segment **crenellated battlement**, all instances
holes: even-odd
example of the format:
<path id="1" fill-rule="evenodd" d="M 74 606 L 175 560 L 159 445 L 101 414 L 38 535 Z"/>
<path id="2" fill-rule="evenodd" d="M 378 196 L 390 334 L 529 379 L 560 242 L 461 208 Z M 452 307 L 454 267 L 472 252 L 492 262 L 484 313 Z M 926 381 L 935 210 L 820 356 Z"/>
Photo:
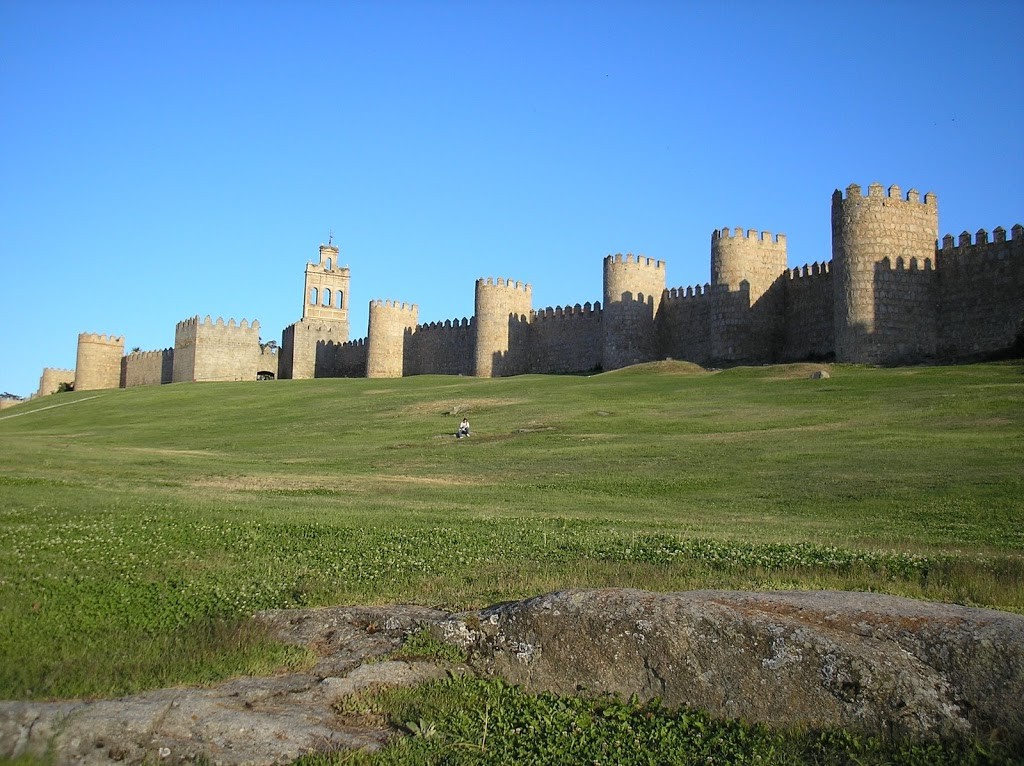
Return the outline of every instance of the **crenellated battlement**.
<path id="1" fill-rule="evenodd" d="M 606 264 L 614 264 L 631 265 L 635 267 L 643 267 L 661 270 L 665 270 L 665 261 L 647 257 L 639 254 L 628 253 L 624 255 L 620 252 L 613 255 L 607 255 L 604 260 Z"/>
<path id="2" fill-rule="evenodd" d="M 496 278 L 489 277 L 477 279 L 476 283 L 477 287 L 497 287 L 528 293 L 532 290 L 531 285 L 523 282 L 500 277 Z"/>
<path id="3" fill-rule="evenodd" d="M 260 326 L 259 322 L 255 320 L 250 324 L 247 319 L 243 318 L 239 323 L 234 318 L 230 318 L 226 323 L 223 317 L 218 316 L 216 320 L 212 319 L 211 315 L 207 315 L 201 319 L 199 314 L 176 323 L 176 329 L 186 330 L 190 328 L 215 328 L 249 330 L 254 329 L 258 330 Z"/>
<path id="4" fill-rule="evenodd" d="M 460 319 L 449 319 L 442 321 L 436 321 L 417 325 L 415 329 L 416 332 L 437 330 L 469 328 L 473 322 L 468 318 L 464 317 Z"/>
<path id="5" fill-rule="evenodd" d="M 713 230 L 711 237 L 712 245 L 723 239 L 741 239 L 766 247 L 776 246 L 785 249 L 787 240 L 785 234 L 781 233 L 774 234 L 769 231 L 759 231 L 755 229 L 749 229 L 745 230 L 740 227 L 731 230 L 727 227 L 720 229 Z"/>
<path id="6" fill-rule="evenodd" d="M 992 233 L 992 238 L 990 243 L 988 232 L 984 229 L 979 229 L 972 240 L 971 232 L 963 231 L 956 240 L 952 234 L 946 234 L 942 239 L 941 250 L 948 251 L 988 244 L 1003 243 L 1007 241 L 1006 230 L 1001 226 L 995 228 Z M 1010 241 L 1024 240 L 1024 226 L 1017 224 L 1011 227 Z"/>
<path id="7" fill-rule="evenodd" d="M 125 355 L 125 358 L 132 361 L 141 361 L 162 360 L 169 354 L 173 354 L 173 348 L 166 348 L 161 350 L 151 350 L 132 352 Z"/>
<path id="8" fill-rule="evenodd" d="M 113 346 L 123 346 L 125 340 L 125 336 L 119 336 L 86 332 L 78 334 L 79 343 L 90 343 Z"/>
<path id="9" fill-rule="evenodd" d="M 371 309 L 379 309 L 381 308 L 402 313 L 418 313 L 418 305 L 389 299 L 375 299 L 370 302 Z"/>
<path id="10" fill-rule="evenodd" d="M 869 185 L 867 195 L 863 194 L 860 184 L 851 184 L 847 186 L 845 195 L 837 188 L 833 193 L 833 201 L 867 199 L 896 201 L 915 204 L 922 204 L 929 207 L 937 206 L 937 197 L 931 191 L 925 194 L 923 202 L 917 189 L 911 188 L 904 198 L 900 186 L 893 184 L 887 190 L 877 181 Z"/>
<path id="11" fill-rule="evenodd" d="M 831 274 L 832 270 L 831 262 L 814 262 L 814 263 L 796 267 L 787 270 L 784 274 L 785 278 L 791 280 L 812 278 Z"/>
<path id="12" fill-rule="evenodd" d="M 543 321 L 564 319 L 568 320 L 577 319 L 590 319 L 601 314 L 601 307 L 600 302 L 592 303 L 588 302 L 582 305 L 578 303 L 572 306 L 565 306 L 549 307 L 532 312 L 532 321 Z"/>
<path id="13" fill-rule="evenodd" d="M 880 269 L 898 272 L 908 271 L 909 272 L 916 272 L 921 271 L 930 272 L 935 270 L 931 259 L 919 259 L 914 257 L 906 258 L 902 256 L 897 256 L 894 260 L 887 256 L 880 261 L 878 265 Z"/>
<path id="14" fill-rule="evenodd" d="M 703 285 L 699 285 L 671 288 L 665 291 L 665 299 L 670 300 L 678 300 L 692 298 L 704 298 L 721 291 L 716 287 L 709 283 Z"/>

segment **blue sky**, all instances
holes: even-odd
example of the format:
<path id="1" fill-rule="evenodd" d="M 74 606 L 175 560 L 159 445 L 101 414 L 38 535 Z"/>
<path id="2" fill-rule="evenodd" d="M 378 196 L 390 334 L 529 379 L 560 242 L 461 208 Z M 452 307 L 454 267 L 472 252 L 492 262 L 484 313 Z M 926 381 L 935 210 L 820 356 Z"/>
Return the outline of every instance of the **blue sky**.
<path id="1" fill-rule="evenodd" d="M 787 233 L 790 266 L 830 259 L 830 197 L 833 189 L 876 181 L 938 194 L 941 233 L 1024 224 L 1024 3 L 1016 2 L 542 2 L 85 2 L 0 0 L 0 391 L 34 392 L 43 367 L 74 367 L 78 332 L 124 334 L 127 348 L 172 347 L 176 322 L 196 314 L 260 320 L 263 340 L 280 339 L 282 328 L 301 317 L 303 268 L 332 231 L 351 272 L 351 337 L 365 337 L 368 301 L 385 298 L 418 303 L 422 323 L 472 315 L 475 279 L 502 276 L 530 282 L 535 308 L 601 300 L 601 260 L 607 253 L 634 252 L 666 260 L 669 286 L 701 285 L 709 279 L 709 241 L 713 228 L 738 226 Z"/>

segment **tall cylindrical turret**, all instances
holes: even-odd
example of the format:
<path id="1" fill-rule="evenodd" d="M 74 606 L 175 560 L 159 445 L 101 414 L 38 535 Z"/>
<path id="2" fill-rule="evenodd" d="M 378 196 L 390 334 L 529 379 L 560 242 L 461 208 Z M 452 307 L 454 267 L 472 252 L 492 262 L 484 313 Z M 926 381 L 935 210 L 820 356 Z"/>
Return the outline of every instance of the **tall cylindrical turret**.
<path id="1" fill-rule="evenodd" d="M 654 319 L 660 306 L 666 283 L 664 262 L 642 256 L 616 254 L 604 257 L 604 304 L 602 318 L 603 338 L 602 369 L 610 370 L 658 358 L 658 342 Z"/>
<path id="2" fill-rule="evenodd" d="M 418 305 L 393 301 L 374 300 L 369 303 L 369 314 L 367 344 L 367 378 L 385 378 L 402 377 L 405 372 L 405 339 L 407 332 L 412 332 L 417 325 L 418 315 Z"/>
<path id="3" fill-rule="evenodd" d="M 476 280 L 475 297 L 475 317 L 476 333 L 474 370 L 477 377 L 495 377 L 521 374 L 527 371 L 526 338 L 532 306 L 532 289 L 529 284 L 501 278 L 494 280 L 488 278 Z"/>
<path id="4" fill-rule="evenodd" d="M 929 192 L 921 203 L 917 190 L 910 190 L 903 200 L 899 186 L 890 186 L 887 195 L 881 184 L 872 183 L 866 196 L 862 195 L 860 186 L 853 184 L 847 187 L 845 199 L 838 189 L 832 196 L 832 217 L 834 308 L 836 359 L 841 362 L 876 363 L 907 353 L 895 345 L 898 340 L 888 331 L 885 316 L 897 308 L 903 296 L 883 288 L 882 274 L 892 268 L 913 263 L 930 264 L 935 258 L 938 227 L 937 199 Z"/>
<path id="5" fill-rule="evenodd" d="M 751 304 L 755 303 L 780 277 L 787 268 L 786 236 L 782 234 L 773 236 L 771 232 L 759 232 L 753 228 L 745 232 L 738 226 L 732 234 L 728 228 L 713 231 L 711 241 L 711 284 L 716 285 L 725 285 L 732 291 L 740 290 L 740 282 L 746 281 L 750 288 Z"/>
<path id="6" fill-rule="evenodd" d="M 124 353 L 124 337 L 101 335 L 90 333 L 81 333 L 78 338 L 75 378 L 75 391 L 119 388 L 121 381 L 121 360 Z"/>

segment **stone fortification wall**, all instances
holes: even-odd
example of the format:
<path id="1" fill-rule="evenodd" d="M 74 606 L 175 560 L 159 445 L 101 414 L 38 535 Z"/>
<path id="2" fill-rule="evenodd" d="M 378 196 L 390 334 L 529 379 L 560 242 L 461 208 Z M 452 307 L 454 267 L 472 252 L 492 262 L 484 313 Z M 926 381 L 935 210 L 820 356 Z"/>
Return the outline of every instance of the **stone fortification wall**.
<path id="1" fill-rule="evenodd" d="M 1011 228 L 1011 238 L 1007 240 L 1005 228 L 999 227 L 993 231 L 991 241 L 986 230 L 979 230 L 974 241 L 968 232 L 963 232 L 955 243 L 952 235 L 946 235 L 937 254 L 939 316 L 938 325 L 938 354 L 944 358 L 968 358 L 982 356 L 1007 349 L 1024 339 L 1024 226 L 1017 224 Z"/>
<path id="2" fill-rule="evenodd" d="M 475 287 L 475 315 L 476 333 L 474 355 L 474 374 L 479 377 L 497 377 L 525 373 L 528 368 L 529 317 L 532 310 L 532 287 L 528 284 L 502 278 L 477 279 Z"/>
<path id="3" fill-rule="evenodd" d="M 75 371 L 71 370 L 55 368 L 44 368 L 41 375 L 37 396 L 46 396 L 57 392 L 62 384 L 73 384 L 75 381 Z"/>
<path id="4" fill-rule="evenodd" d="M 323 343 L 325 349 L 329 349 L 335 360 L 335 368 L 339 377 L 367 377 L 367 339 L 359 339 L 340 344 Z"/>
<path id="5" fill-rule="evenodd" d="M 776 323 L 773 318 L 763 320 L 771 323 L 770 328 L 762 326 L 756 321 L 746 280 L 740 283 L 739 288 L 734 290 L 725 285 L 711 285 L 711 309 L 708 328 L 711 346 L 711 363 L 716 366 L 764 363 L 772 361 L 775 354 L 775 346 L 767 342 L 768 329 L 775 330 Z"/>
<path id="6" fill-rule="evenodd" d="M 713 232 L 711 238 L 711 284 L 728 286 L 732 290 L 738 290 L 744 280 L 748 285 L 752 304 L 758 301 L 776 282 L 787 267 L 787 243 L 785 234 L 774 235 L 770 232 L 750 229 L 745 232 L 737 226 L 734 231 L 724 228 Z"/>
<path id="7" fill-rule="evenodd" d="M 285 328 L 278 357 L 277 376 L 282 379 L 306 379 L 322 377 L 337 377 L 341 375 L 339 364 L 335 350 L 348 341 L 349 336 L 347 323 L 343 324 L 315 319 L 304 319 Z"/>
<path id="8" fill-rule="evenodd" d="M 899 186 L 892 185 L 886 193 L 881 184 L 872 183 L 865 197 L 859 185 L 847 186 L 846 197 L 837 189 L 832 198 L 833 274 L 835 297 L 836 360 L 842 362 L 878 363 L 899 361 L 898 347 L 907 346 L 925 350 L 935 347 L 934 324 L 923 324 L 908 337 L 906 323 L 899 315 L 918 307 L 924 279 L 920 277 L 912 294 L 905 297 L 888 291 L 904 286 L 909 279 L 894 275 L 893 270 L 877 268 L 886 257 L 893 266 L 900 257 L 906 265 L 915 258 L 920 266 L 934 258 L 938 227 L 936 195 L 926 194 L 922 203 L 918 191 L 911 189 L 904 200 Z M 886 295 L 878 295 L 878 278 Z"/>
<path id="9" fill-rule="evenodd" d="M 464 318 L 418 325 L 414 330 L 406 330 L 405 342 L 410 351 L 410 374 L 473 375 L 475 362 L 474 345 L 476 334 L 475 323 L 469 319 Z"/>
<path id="10" fill-rule="evenodd" d="M 176 327 L 173 369 L 173 382 L 256 380 L 261 354 L 259 343 L 259 324 L 256 320 L 250 325 L 246 319 L 237 324 L 233 318 L 226 323 L 219 316 L 215 323 L 208 314 L 203 320 L 196 316 L 178 323 Z"/>
<path id="11" fill-rule="evenodd" d="M 338 248 L 321 244 L 318 263 L 306 265 L 302 320 L 284 329 L 275 368 L 280 378 L 348 376 L 389 377 L 418 374 L 495 376 L 604 370 L 670 357 L 712 367 L 832 358 L 840 362 L 876 364 L 977 358 L 1024 348 L 1024 228 L 1015 224 L 1009 238 L 1003 228 L 946 238 L 937 248 L 938 208 L 935 195 L 872 183 L 864 194 L 856 183 L 832 193 L 832 261 L 788 269 L 786 235 L 751 229 L 717 229 L 710 236 L 711 283 L 666 291 L 665 262 L 640 255 L 611 255 L 604 257 L 602 302 L 532 311 L 532 286 L 504 278 L 478 279 L 475 288 L 475 314 L 469 319 L 419 324 L 416 304 L 371 301 L 367 338 L 349 342 L 348 306 L 349 268 L 337 265 Z M 174 381 L 250 379 L 275 370 L 274 354 L 260 351 L 257 329 L 195 317 L 177 326 L 171 376 Z M 82 334 L 75 379 L 78 390 L 166 382 L 166 360 L 133 354 L 125 358 L 122 377 L 123 338 Z M 45 370 L 40 389 L 55 389 L 62 380 L 47 381 Z"/>
<path id="12" fill-rule="evenodd" d="M 834 323 L 834 296 L 833 277 L 830 262 L 815 263 L 785 271 L 785 337 L 780 357 L 781 361 L 816 360 L 830 358 L 834 353 L 835 344 Z"/>
<path id="13" fill-rule="evenodd" d="M 560 374 L 591 371 L 600 368 L 603 336 L 601 303 L 548 308 L 534 312 L 530 319 L 529 358 L 528 372 Z"/>
<path id="14" fill-rule="evenodd" d="M 260 346 L 257 362 L 257 373 L 258 377 L 268 377 L 272 379 L 278 377 L 279 365 L 279 349 L 276 347 L 264 346 Z"/>
<path id="15" fill-rule="evenodd" d="M 161 350 L 145 351 L 129 353 L 122 358 L 122 376 L 124 388 L 145 385 L 158 385 L 173 382 L 173 372 L 174 349 L 169 348 Z"/>
<path id="16" fill-rule="evenodd" d="M 660 346 L 663 355 L 669 358 L 688 361 L 707 366 L 712 361 L 711 318 L 715 309 L 714 296 L 710 284 L 673 288 L 665 290 L 658 318 Z"/>
<path id="17" fill-rule="evenodd" d="M 658 340 L 654 320 L 658 312 L 666 285 L 665 262 L 639 255 L 619 254 L 606 256 L 603 263 L 603 290 L 604 306 L 602 318 L 603 336 L 602 369 L 609 370 L 659 358 Z"/>
<path id="18" fill-rule="evenodd" d="M 731 364 L 747 361 L 775 361 L 783 345 L 785 330 L 785 289 L 781 279 L 787 267 L 787 235 L 736 227 L 732 232 L 726 228 L 714 231 L 711 238 L 711 284 L 715 287 L 724 287 L 734 294 L 746 291 L 749 297 L 749 307 L 743 307 L 741 298 L 734 295 L 721 301 L 720 310 L 725 310 L 717 325 L 712 325 L 713 336 L 719 348 L 718 354 L 722 363 Z"/>
<path id="19" fill-rule="evenodd" d="M 81 333 L 78 337 L 77 355 L 75 376 L 75 389 L 79 391 L 117 388 L 121 387 L 121 360 L 124 350 L 124 336 L 111 336 L 92 333 Z"/>
<path id="20" fill-rule="evenodd" d="M 412 365 L 410 355 L 412 350 L 407 350 L 406 344 L 407 330 L 412 330 L 416 327 L 418 315 L 418 305 L 395 301 L 378 299 L 370 302 L 368 327 L 366 376 L 370 378 L 401 377 L 411 371 Z"/>
<path id="21" fill-rule="evenodd" d="M 935 358 L 937 344 L 937 317 L 936 292 L 937 284 L 933 258 L 920 259 L 913 257 L 908 259 L 898 256 L 894 260 L 887 257 L 875 266 L 874 293 L 877 354 L 872 361 L 887 363 L 918 363 Z"/>

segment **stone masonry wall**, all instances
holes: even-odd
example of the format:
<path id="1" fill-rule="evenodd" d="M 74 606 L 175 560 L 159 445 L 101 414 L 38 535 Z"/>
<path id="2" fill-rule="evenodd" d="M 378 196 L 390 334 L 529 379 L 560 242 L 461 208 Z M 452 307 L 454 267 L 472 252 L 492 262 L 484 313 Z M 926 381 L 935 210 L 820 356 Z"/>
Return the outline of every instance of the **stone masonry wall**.
<path id="1" fill-rule="evenodd" d="M 933 359 L 936 351 L 936 282 L 932 259 L 920 261 L 916 258 L 905 259 L 897 257 L 892 265 L 888 257 L 875 266 L 875 281 L 874 279 L 876 351 L 873 361 L 884 363 L 917 363 Z"/>
<path id="2" fill-rule="evenodd" d="M 41 375 L 37 396 L 44 396 L 56 393 L 62 383 L 72 384 L 75 380 L 75 371 L 71 370 L 55 368 L 44 368 Z"/>
<path id="3" fill-rule="evenodd" d="M 529 345 L 529 371 L 535 373 L 551 373 L 555 374 L 584 372 L 599 369 L 601 362 L 602 328 L 602 311 L 600 302 L 592 306 L 589 302 L 581 306 L 547 308 L 533 313 L 530 324 Z"/>
<path id="4" fill-rule="evenodd" d="M 173 347 L 161 350 L 133 352 L 122 357 L 122 375 L 125 388 L 143 385 L 158 385 L 173 382 L 173 366 L 174 352 Z"/>
<path id="5" fill-rule="evenodd" d="M 528 284 L 500 277 L 496 279 L 489 278 L 477 280 L 475 286 L 475 319 L 476 333 L 474 353 L 474 375 L 481 377 L 494 377 L 521 374 L 527 370 L 528 362 L 527 336 L 525 325 L 532 311 L 532 287 Z"/>
<path id="6" fill-rule="evenodd" d="M 78 343 L 75 378 L 75 389 L 78 391 L 119 388 L 121 384 L 121 359 L 124 349 L 124 337 L 101 335 L 90 333 L 80 333 Z"/>
<path id="7" fill-rule="evenodd" d="M 654 320 L 659 310 L 666 284 L 664 261 L 630 253 L 605 256 L 603 264 L 603 303 L 602 323 L 603 333 L 602 368 L 606 370 L 616 369 L 629 365 L 659 358 L 658 338 Z"/>
<path id="8" fill-rule="evenodd" d="M 475 324 L 471 320 L 464 318 L 418 325 L 414 330 L 406 332 L 406 345 L 410 353 L 410 370 L 407 374 L 419 375 L 426 374 L 461 375 L 472 375 L 474 370 L 474 352 Z"/>
<path id="9" fill-rule="evenodd" d="M 785 337 L 780 357 L 782 361 L 792 361 L 827 358 L 834 354 L 835 343 L 834 330 L 834 291 L 830 261 L 807 265 L 786 271 L 785 280 Z"/>
<path id="10" fill-rule="evenodd" d="M 317 319 L 304 319 L 287 327 L 282 334 L 281 350 L 278 356 L 277 377 L 284 379 L 308 379 L 322 377 L 339 377 L 339 365 L 333 350 L 348 341 L 348 325 Z"/>
<path id="11" fill-rule="evenodd" d="M 401 377 L 409 373 L 411 362 L 406 349 L 406 331 L 416 327 L 418 314 L 418 305 L 388 300 L 375 300 L 370 302 L 367 343 L 367 377 L 378 378 Z"/>
<path id="12" fill-rule="evenodd" d="M 358 339 L 341 344 L 324 344 L 326 349 L 330 349 L 335 360 L 335 369 L 339 377 L 366 377 L 367 371 L 367 346 L 366 339 Z"/>
<path id="13" fill-rule="evenodd" d="M 938 355 L 943 358 L 971 358 L 1000 351 L 1011 347 L 1024 330 L 1024 227 L 1018 224 L 1012 227 L 1009 241 L 1003 228 L 996 228 L 990 241 L 986 230 L 978 230 L 974 243 L 969 232 L 963 232 L 955 245 L 952 235 L 944 237 L 941 249 L 937 253 L 938 273 Z"/>
<path id="14" fill-rule="evenodd" d="M 689 361 L 703 365 L 709 365 L 712 358 L 710 326 L 713 303 L 710 285 L 673 288 L 665 291 L 658 318 L 661 351 L 666 358 Z"/>
<path id="15" fill-rule="evenodd" d="M 173 382 L 256 380 L 261 354 L 259 344 L 259 323 L 255 321 L 250 325 L 244 318 L 239 325 L 231 318 L 226 324 L 221 317 L 214 322 L 208 314 L 201 322 L 198 316 L 179 322 L 176 328 L 173 373 Z"/>
<path id="16" fill-rule="evenodd" d="M 876 268 L 887 258 L 893 267 L 901 257 L 907 268 L 914 258 L 922 268 L 925 261 L 933 259 L 937 234 L 937 202 L 934 194 L 926 194 L 923 203 L 917 190 L 910 190 L 904 200 L 900 187 L 892 185 L 886 193 L 881 184 L 872 183 L 864 196 L 859 185 L 850 184 L 845 197 L 837 189 L 832 198 L 833 280 L 835 299 L 836 360 L 842 362 L 874 363 L 897 361 L 899 347 L 909 346 L 924 350 L 934 346 L 934 323 L 921 322 L 914 338 L 907 336 L 907 325 L 894 315 L 919 310 L 922 298 L 919 294 L 924 288 L 923 277 L 917 280 L 905 306 L 900 306 L 901 294 L 894 291 L 909 283 L 909 278 L 892 276 L 891 269 Z M 880 301 L 878 286 L 887 293 Z"/>

